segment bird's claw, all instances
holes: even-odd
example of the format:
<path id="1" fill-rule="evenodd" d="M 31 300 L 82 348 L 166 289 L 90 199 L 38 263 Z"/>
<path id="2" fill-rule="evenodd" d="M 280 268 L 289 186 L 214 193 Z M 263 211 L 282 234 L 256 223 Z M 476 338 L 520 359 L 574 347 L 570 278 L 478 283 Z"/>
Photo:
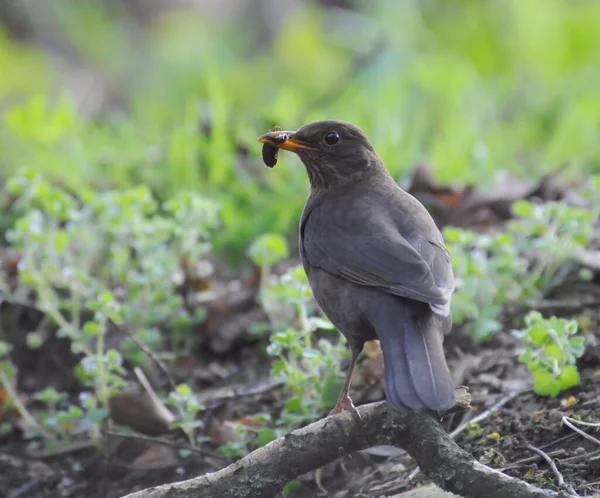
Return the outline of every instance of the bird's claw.
<path id="1" fill-rule="evenodd" d="M 362 421 L 362 418 L 356 407 L 354 405 L 350 397 L 346 395 L 338 400 L 336 405 L 329 414 L 329 416 L 335 415 L 341 413 L 345 410 L 349 411 L 357 421 Z"/>

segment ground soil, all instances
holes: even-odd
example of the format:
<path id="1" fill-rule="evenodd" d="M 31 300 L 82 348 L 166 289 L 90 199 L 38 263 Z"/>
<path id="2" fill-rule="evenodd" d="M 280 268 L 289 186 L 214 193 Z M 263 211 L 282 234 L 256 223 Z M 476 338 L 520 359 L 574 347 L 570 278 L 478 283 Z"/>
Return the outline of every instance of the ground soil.
<path id="1" fill-rule="evenodd" d="M 557 467 L 565 479 L 580 495 L 587 496 L 600 492 L 600 445 L 583 437 L 561 422 L 564 415 L 590 422 L 600 422 L 600 347 L 590 347 L 582 361 L 582 385 L 553 399 L 540 397 L 528 389 L 527 371 L 515 361 L 514 342 L 510 336 L 499 337 L 484 347 L 475 344 L 459 330 L 456 338 L 449 337 L 447 347 L 452 369 L 463 373 L 462 383 L 469 387 L 473 396 L 473 408 L 469 413 L 454 415 L 443 421 L 449 432 L 504 399 L 506 404 L 476 425 L 465 429 L 455 437 L 459 445 L 471 453 L 481 462 L 544 488 L 558 490 L 557 478 L 547 463 L 537 456 L 527 445 L 537 447 L 556 459 Z M 197 476 L 225 465 L 202 456 L 180 457 L 177 452 L 158 445 L 139 441 L 130 441 L 113 446 L 109 454 L 99 454 L 93 447 L 39 456 L 29 454 L 27 443 L 15 432 L 2 438 L 0 446 L 0 496 L 9 498 L 30 497 L 63 497 L 116 498 L 134 490 Z M 349 497 L 358 496 L 386 496 L 415 487 L 427 480 L 420 474 L 408 480 L 415 467 L 409 456 L 393 448 L 376 448 L 343 458 L 316 472 L 300 477 L 302 485 L 294 496 L 302 497 L 319 496 Z M 236 403 L 235 413 L 251 413 L 259 407 L 277 406 L 281 400 L 281 393 L 275 388 L 257 396 L 239 399 Z M 383 396 L 379 385 L 357 393 L 364 403 Z M 590 435 L 600 438 L 600 428 L 581 427 Z M 516 388 L 524 392 L 508 400 L 511 391 Z"/>

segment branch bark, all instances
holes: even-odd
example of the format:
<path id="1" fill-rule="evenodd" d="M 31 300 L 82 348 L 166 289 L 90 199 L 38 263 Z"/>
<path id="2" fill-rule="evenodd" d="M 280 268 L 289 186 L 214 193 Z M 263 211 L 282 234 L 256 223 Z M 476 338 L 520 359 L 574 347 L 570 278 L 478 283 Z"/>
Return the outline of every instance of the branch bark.
<path id="1" fill-rule="evenodd" d="M 323 466 L 346 454 L 377 445 L 394 445 L 405 449 L 416 461 L 422 471 L 440 487 L 468 498 L 506 498 L 534 498 L 565 497 L 569 495 L 543 490 L 489 468 L 479 463 L 452 440 L 432 415 L 426 412 L 413 412 L 399 413 L 391 410 L 385 402 L 357 407 L 363 421 L 358 421 L 348 413 L 325 418 L 274 441 L 219 471 L 185 481 L 162 485 L 130 494 L 122 498 L 207 498 L 211 497 L 234 498 L 276 497 L 286 483 L 300 475 Z M 458 398 L 454 411 L 468 409 L 470 401 L 469 394 Z"/>

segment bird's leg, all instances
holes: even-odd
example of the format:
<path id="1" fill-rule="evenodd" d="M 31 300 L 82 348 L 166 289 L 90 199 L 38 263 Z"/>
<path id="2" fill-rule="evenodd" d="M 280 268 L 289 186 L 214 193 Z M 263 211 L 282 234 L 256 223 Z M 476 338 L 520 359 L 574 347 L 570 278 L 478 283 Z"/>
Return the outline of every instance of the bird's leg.
<path id="1" fill-rule="evenodd" d="M 354 405 L 349 395 L 349 391 L 354 368 L 361 350 L 352 349 L 352 358 L 347 372 L 345 378 L 344 385 L 341 392 L 335 407 L 331 411 L 328 415 L 334 415 L 345 410 L 349 410 L 356 419 L 361 420 L 361 417 L 358 411 Z"/>

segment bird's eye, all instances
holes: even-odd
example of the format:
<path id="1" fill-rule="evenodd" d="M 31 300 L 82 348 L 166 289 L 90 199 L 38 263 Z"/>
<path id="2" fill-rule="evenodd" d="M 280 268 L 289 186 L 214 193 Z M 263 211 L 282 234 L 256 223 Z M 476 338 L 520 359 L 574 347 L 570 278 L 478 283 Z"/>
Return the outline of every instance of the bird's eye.
<path id="1" fill-rule="evenodd" d="M 338 133 L 334 131 L 330 131 L 325 134 L 323 138 L 323 142 L 327 145 L 331 146 L 336 144 L 340 141 L 340 137 Z"/>

